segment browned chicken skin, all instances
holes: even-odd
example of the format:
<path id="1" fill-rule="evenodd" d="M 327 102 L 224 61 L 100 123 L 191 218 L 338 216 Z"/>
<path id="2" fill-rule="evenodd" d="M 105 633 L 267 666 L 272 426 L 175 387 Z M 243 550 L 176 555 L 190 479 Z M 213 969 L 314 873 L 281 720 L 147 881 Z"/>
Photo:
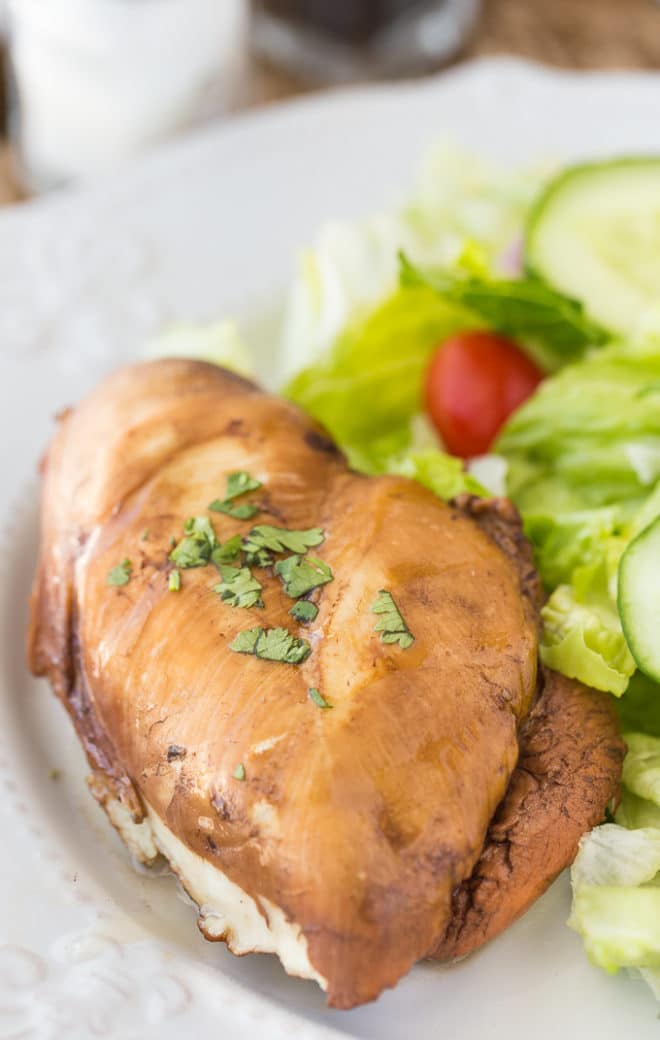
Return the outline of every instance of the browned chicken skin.
<path id="1" fill-rule="evenodd" d="M 193 362 L 164 361 L 120 371 L 62 422 L 46 458 L 40 563 L 34 590 L 30 654 L 33 670 L 47 676 L 71 713 L 94 771 L 93 789 L 121 830 L 119 806 L 137 824 L 147 816 L 163 841 L 172 837 L 208 872 L 228 880 L 275 934 L 278 920 L 298 937 L 298 952 L 286 967 L 320 980 L 332 1005 L 346 1008 L 373 998 L 431 952 L 461 913 L 456 894 L 479 860 L 490 825 L 517 765 L 519 728 L 532 708 L 537 686 L 537 616 L 535 579 L 525 540 L 483 506 L 448 507 L 419 485 L 401 478 L 365 478 L 352 473 L 325 434 L 298 409 L 215 367 Z M 263 609 L 231 608 L 212 590 L 219 577 L 212 566 L 185 570 L 180 592 L 168 591 L 170 538 L 181 536 L 185 518 L 206 513 L 208 502 L 222 496 L 228 473 L 243 469 L 262 481 L 264 489 L 251 497 L 263 510 L 251 523 L 213 515 L 220 541 L 262 522 L 292 529 L 323 528 L 325 540 L 315 553 L 333 569 L 334 581 L 313 593 L 319 616 L 304 628 L 289 615 L 292 602 L 271 570 L 255 571 L 263 585 Z M 311 642 L 312 653 L 296 667 L 234 653 L 228 645 L 240 631 L 256 626 L 282 626 Z M 390 591 L 416 640 L 408 649 L 380 642 L 370 608 L 381 588 Z M 220 931 L 202 920 L 205 931 L 240 952 L 267 947 L 247 940 L 235 907 Z M 121 588 L 107 586 L 107 572 L 125 558 L 132 560 L 131 580 Z M 318 688 L 333 708 L 320 711 L 307 694 Z M 167 852 L 197 902 L 197 883 Z M 616 785 L 618 766 L 613 761 L 600 811 Z M 458 951 L 446 938 L 445 956 Z"/>
<path id="2" fill-rule="evenodd" d="M 506 794 L 489 828 L 485 846 L 472 874 L 454 892 L 452 917 L 433 956 L 442 961 L 466 956 L 504 930 L 532 904 L 575 857 L 580 837 L 603 819 L 603 808 L 616 793 L 624 752 L 614 708 L 607 697 L 557 673 L 545 669 L 543 691 L 519 730 L 520 757 Z"/>

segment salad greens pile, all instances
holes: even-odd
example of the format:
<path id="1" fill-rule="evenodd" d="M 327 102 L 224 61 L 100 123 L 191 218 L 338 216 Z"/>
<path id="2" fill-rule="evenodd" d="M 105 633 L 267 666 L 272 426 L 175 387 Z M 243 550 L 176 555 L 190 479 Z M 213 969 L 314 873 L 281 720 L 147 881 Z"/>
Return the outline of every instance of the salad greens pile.
<path id="1" fill-rule="evenodd" d="M 581 282 L 587 288 L 573 300 L 563 284 L 561 201 L 554 184 L 570 185 L 570 170 L 546 188 L 548 173 L 522 174 L 496 170 L 445 147 L 434 151 L 426 161 L 407 204 L 357 224 L 332 224 L 321 230 L 316 247 L 302 254 L 280 331 L 283 392 L 327 426 L 356 468 L 368 473 L 399 473 L 415 478 L 445 499 L 465 490 L 478 494 L 506 492 L 520 508 L 547 593 L 541 653 L 547 665 L 615 697 L 629 751 L 625 761 L 623 797 L 613 820 L 584 839 L 573 870 L 574 904 L 570 924 L 582 934 L 589 957 L 610 972 L 624 966 L 641 970 L 660 998 L 660 686 L 641 672 L 624 635 L 617 601 L 619 562 L 633 539 L 660 515 L 660 335 L 652 308 L 626 331 L 607 327 L 612 298 L 599 310 L 596 280 L 583 273 L 592 247 L 601 268 L 607 262 L 603 242 L 612 250 L 605 213 L 624 227 L 629 199 L 607 200 L 607 164 L 594 164 L 599 203 L 584 229 L 576 222 L 574 198 L 568 208 L 572 249 L 582 248 Z M 486 328 L 512 336 L 548 375 L 536 393 L 514 413 L 500 434 L 492 455 L 465 464 L 446 453 L 423 413 L 423 376 L 438 344 L 455 332 Z M 625 301 L 625 278 L 635 281 L 634 248 L 625 240 L 622 263 L 611 262 L 608 290 Z M 231 330 L 222 329 L 229 350 L 215 350 L 215 360 L 246 362 Z M 588 167 L 580 167 L 580 192 L 589 191 Z M 552 219 L 542 211 L 545 197 L 553 201 Z"/>

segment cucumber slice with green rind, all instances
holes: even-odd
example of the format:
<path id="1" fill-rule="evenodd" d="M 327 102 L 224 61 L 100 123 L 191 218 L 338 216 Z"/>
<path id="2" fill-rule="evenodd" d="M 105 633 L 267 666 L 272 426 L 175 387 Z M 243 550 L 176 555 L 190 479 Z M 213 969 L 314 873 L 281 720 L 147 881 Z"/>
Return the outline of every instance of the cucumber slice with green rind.
<path id="1" fill-rule="evenodd" d="M 660 516 L 641 532 L 629 545 L 620 561 L 618 576 L 618 608 L 625 637 L 635 661 L 643 672 L 656 681 L 660 681 Z"/>
<path id="2" fill-rule="evenodd" d="M 526 229 L 525 258 L 528 268 L 559 290 L 582 301 L 589 316 L 614 332 L 629 334 L 637 328 L 642 317 L 655 307 L 660 311 L 660 156 L 645 156 L 581 164 L 566 169 L 548 185 L 530 213 Z"/>

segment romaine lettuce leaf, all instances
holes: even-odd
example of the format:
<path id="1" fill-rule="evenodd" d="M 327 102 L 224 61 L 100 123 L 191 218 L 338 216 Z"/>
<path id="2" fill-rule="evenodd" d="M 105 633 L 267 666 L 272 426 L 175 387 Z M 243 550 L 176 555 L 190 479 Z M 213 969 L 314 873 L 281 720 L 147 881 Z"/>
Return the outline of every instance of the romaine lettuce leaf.
<path id="1" fill-rule="evenodd" d="M 424 269 L 414 264 L 402 252 L 400 278 L 402 287 L 426 286 L 434 290 L 445 300 L 468 309 L 489 327 L 514 337 L 527 348 L 544 369 L 552 370 L 569 361 L 581 357 L 587 348 L 602 345 L 610 337 L 607 332 L 588 318 L 579 302 L 556 291 L 537 278 L 529 276 L 512 279 L 495 278 L 484 272 L 477 274 L 460 270 L 442 270 Z"/>

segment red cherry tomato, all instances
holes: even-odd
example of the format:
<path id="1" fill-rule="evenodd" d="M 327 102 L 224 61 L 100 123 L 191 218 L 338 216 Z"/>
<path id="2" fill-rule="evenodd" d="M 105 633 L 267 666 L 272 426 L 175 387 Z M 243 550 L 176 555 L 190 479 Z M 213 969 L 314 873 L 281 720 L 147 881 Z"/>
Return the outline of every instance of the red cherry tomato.
<path id="1" fill-rule="evenodd" d="M 503 336 L 488 331 L 469 331 L 452 336 L 440 344 L 429 366 L 425 386 L 425 400 L 426 408 L 448 451 L 465 458 L 487 453 L 508 416 L 531 395 L 543 377 L 542 373 L 515 343 Z"/>

